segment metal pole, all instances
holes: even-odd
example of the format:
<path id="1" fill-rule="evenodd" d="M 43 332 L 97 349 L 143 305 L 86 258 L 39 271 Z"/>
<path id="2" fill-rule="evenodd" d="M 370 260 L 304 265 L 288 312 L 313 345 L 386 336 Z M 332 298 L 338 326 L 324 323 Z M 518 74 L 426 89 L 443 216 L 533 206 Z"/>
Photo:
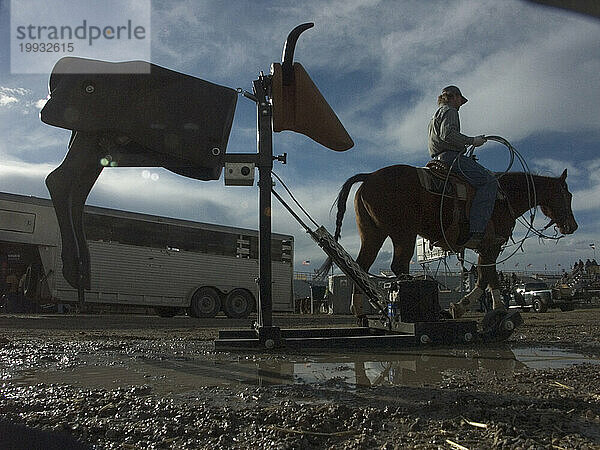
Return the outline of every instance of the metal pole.
<path id="1" fill-rule="evenodd" d="M 261 73 L 258 80 L 253 81 L 253 90 L 257 100 L 257 145 L 258 149 L 259 191 L 259 272 L 258 329 L 259 341 L 269 348 L 281 345 L 281 337 L 279 328 L 272 326 L 272 298 L 271 233 L 271 202 L 273 157 L 272 134 L 272 106 L 267 100 L 270 84 L 270 78 L 265 76 Z"/>

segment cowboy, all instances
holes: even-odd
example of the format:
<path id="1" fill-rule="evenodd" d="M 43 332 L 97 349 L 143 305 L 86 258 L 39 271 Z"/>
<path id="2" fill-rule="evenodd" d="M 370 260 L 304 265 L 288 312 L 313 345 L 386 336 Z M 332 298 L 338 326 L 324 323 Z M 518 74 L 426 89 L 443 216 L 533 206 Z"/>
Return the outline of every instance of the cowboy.
<path id="1" fill-rule="evenodd" d="M 464 156 L 468 146 L 478 147 L 486 143 L 486 138 L 482 135 L 470 137 L 460 133 L 460 123 L 458 111 L 468 100 L 464 97 L 457 86 L 448 86 L 442 90 L 441 94 L 438 98 L 439 107 L 430 121 L 428 129 L 429 135 L 428 145 L 430 156 L 447 164 L 451 167 L 452 171 L 463 176 L 475 189 L 475 194 L 471 204 L 469 222 L 469 234 L 458 239 L 457 246 L 478 249 L 484 236 L 486 227 L 492 213 L 497 191 L 497 183 L 493 174 L 475 161 L 476 159 Z"/>

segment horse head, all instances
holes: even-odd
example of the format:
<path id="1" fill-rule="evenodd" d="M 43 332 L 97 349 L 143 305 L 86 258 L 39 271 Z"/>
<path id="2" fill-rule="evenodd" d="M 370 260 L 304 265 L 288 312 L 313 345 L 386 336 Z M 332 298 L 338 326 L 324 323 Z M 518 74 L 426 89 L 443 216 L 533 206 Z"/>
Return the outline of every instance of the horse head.
<path id="1" fill-rule="evenodd" d="M 551 179 L 553 181 L 550 185 L 550 190 L 544 202 L 540 206 L 542 213 L 551 220 L 546 227 L 547 228 L 554 224 L 558 227 L 559 231 L 563 234 L 571 234 L 575 232 L 578 227 L 571 208 L 572 195 L 568 189 L 566 181 L 567 173 L 567 169 L 565 169 L 560 177 Z"/>

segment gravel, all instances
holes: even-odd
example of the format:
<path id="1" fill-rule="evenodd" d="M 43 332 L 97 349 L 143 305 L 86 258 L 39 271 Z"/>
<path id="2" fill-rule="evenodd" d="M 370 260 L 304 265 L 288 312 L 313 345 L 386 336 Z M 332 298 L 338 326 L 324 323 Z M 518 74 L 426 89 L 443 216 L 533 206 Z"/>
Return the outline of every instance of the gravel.
<path id="1" fill-rule="evenodd" d="M 314 365 L 326 357 L 307 354 L 238 354 L 213 352 L 212 340 L 223 323 L 193 322 L 189 318 L 161 319 L 157 327 L 151 325 L 159 319 L 99 316 L 82 319 L 30 316 L 0 316 L 0 374 L 3 380 L 0 401 L 0 425 L 16 427 L 15 435 L 33 439 L 38 431 L 68 449 L 65 439 L 72 437 L 89 447 L 107 449 L 223 448 L 290 449 L 502 448 L 519 449 L 558 448 L 600 448 L 600 365 L 580 364 L 557 368 L 532 369 L 521 363 L 496 365 L 479 363 L 478 349 L 451 349 L 446 352 L 455 360 L 465 360 L 468 364 L 450 364 L 424 379 L 417 370 L 419 366 L 433 370 L 434 360 L 414 355 L 405 360 L 385 365 L 386 357 L 380 354 L 340 355 L 328 366 L 327 376 L 303 381 L 289 369 L 295 364 Z M 561 313 L 524 314 L 525 323 L 508 341 L 511 348 L 554 347 L 587 355 L 593 363 L 600 354 L 600 308 Z M 359 385 L 348 373 L 360 361 L 376 360 L 382 366 L 376 374 L 364 363 L 372 385 Z M 289 323 L 315 321 L 327 324 L 330 318 L 302 319 L 286 318 Z M 498 349 L 497 354 L 510 355 L 511 349 Z"/>

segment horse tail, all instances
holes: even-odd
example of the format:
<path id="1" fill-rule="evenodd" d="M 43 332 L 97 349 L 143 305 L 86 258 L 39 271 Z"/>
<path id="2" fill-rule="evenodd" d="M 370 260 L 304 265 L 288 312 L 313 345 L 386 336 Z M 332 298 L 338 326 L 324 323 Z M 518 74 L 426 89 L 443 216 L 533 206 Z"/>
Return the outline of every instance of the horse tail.
<path id="1" fill-rule="evenodd" d="M 349 194 L 352 187 L 355 183 L 359 182 L 363 182 L 367 179 L 370 174 L 368 173 L 360 173 L 362 174 L 357 174 L 347 180 L 343 185 L 333 205 L 332 206 L 332 210 L 337 203 L 336 227 L 334 235 L 334 239 L 338 241 L 341 234 L 341 230 L 343 218 L 346 211 L 346 205 Z"/>
<path id="2" fill-rule="evenodd" d="M 334 237 L 335 241 L 338 241 L 341 234 L 341 230 L 343 218 L 346 211 L 346 204 L 352 186 L 358 182 L 364 182 L 370 174 L 368 173 L 361 173 L 349 178 L 343 185 L 338 195 L 331 208 L 332 211 L 337 203 L 336 227 Z M 318 270 L 316 270 L 315 277 L 318 278 L 325 278 L 325 277 L 331 268 L 333 264 L 331 257 L 328 257 Z"/>

